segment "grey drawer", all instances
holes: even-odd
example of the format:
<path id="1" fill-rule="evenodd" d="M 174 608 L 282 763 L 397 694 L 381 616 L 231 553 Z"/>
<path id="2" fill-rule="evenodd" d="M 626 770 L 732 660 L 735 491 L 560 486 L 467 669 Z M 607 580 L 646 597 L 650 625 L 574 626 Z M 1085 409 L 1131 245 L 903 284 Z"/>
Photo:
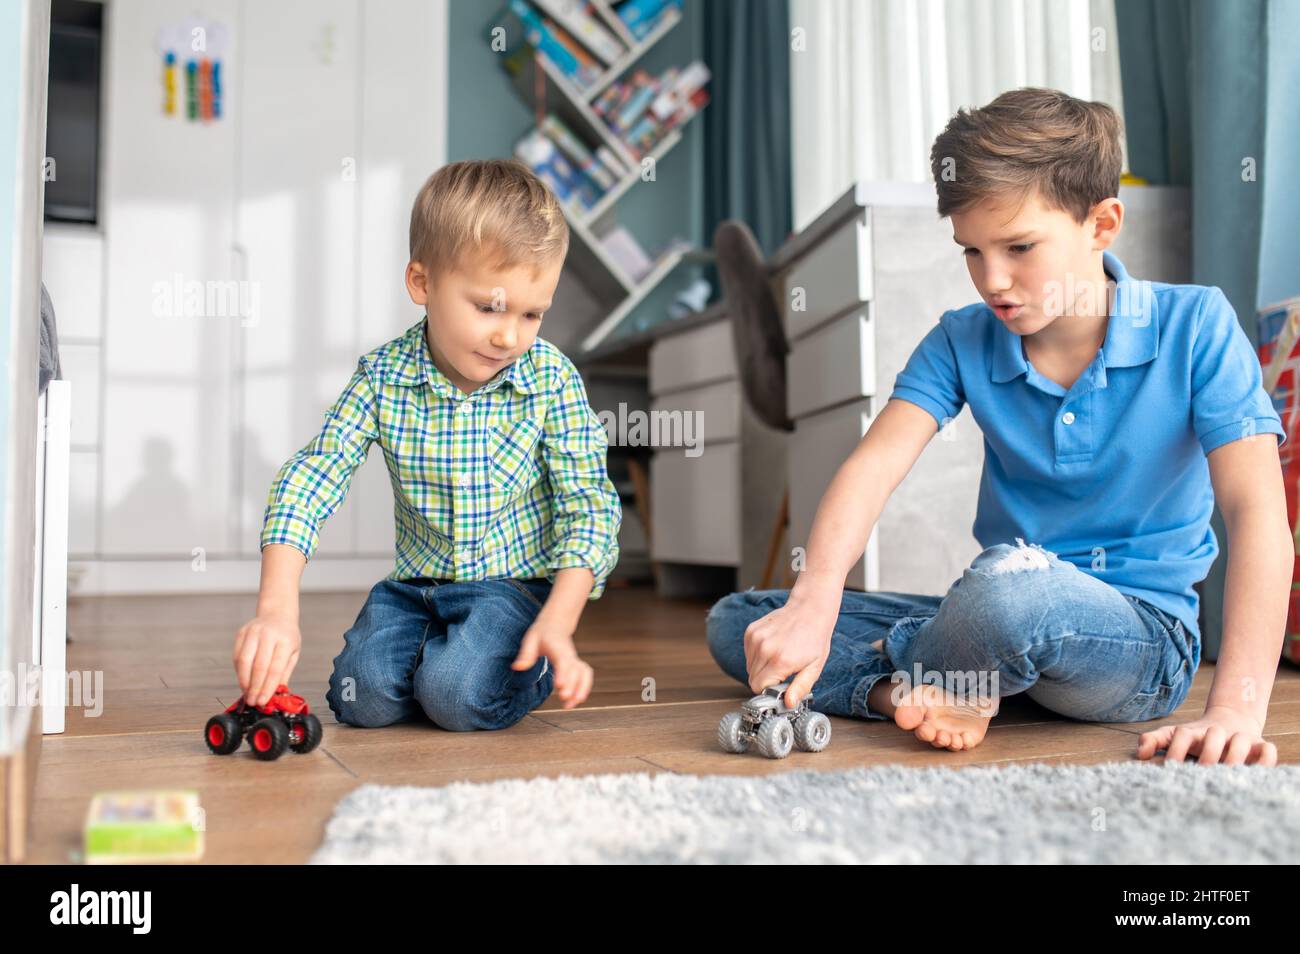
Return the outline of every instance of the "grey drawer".
<path id="1" fill-rule="evenodd" d="M 868 399 L 799 420 L 791 438 L 788 466 L 790 493 L 790 547 L 807 547 L 816 511 L 821 499 L 838 469 L 858 444 L 874 418 L 873 399 Z M 873 528 L 862 557 L 849 572 L 845 585 L 851 588 L 866 590 L 878 590 L 878 526 Z"/>
<path id="2" fill-rule="evenodd" d="M 787 335 L 792 341 L 807 334 L 834 316 L 857 303 L 871 300 L 873 295 L 870 211 L 863 209 L 813 250 L 793 265 L 785 275 L 783 308 L 785 313 Z M 797 296 L 802 296 L 801 308 L 795 308 Z"/>
<path id="3" fill-rule="evenodd" d="M 707 446 L 719 441 L 736 440 L 740 435 L 741 405 L 742 398 L 739 380 L 734 379 L 700 387 L 672 392 L 654 399 L 651 406 L 651 414 L 659 414 L 660 432 L 671 430 L 678 434 L 693 435 Z M 689 422 L 686 416 L 698 413 L 699 417 Z"/>
<path id="4" fill-rule="evenodd" d="M 790 416 L 797 418 L 876 393 L 874 324 L 870 316 L 870 305 L 836 320 L 795 342 L 788 358 L 787 396 Z"/>
<path id="5" fill-rule="evenodd" d="M 667 450 L 655 453 L 651 461 L 651 520 L 653 525 L 651 552 L 653 559 L 661 561 L 738 566 L 741 562 L 741 513 L 739 444 L 732 442 L 708 447 L 700 457 L 689 458 L 680 450 Z"/>
<path id="6" fill-rule="evenodd" d="M 730 319 L 724 319 L 694 330 L 672 335 L 659 339 L 651 346 L 649 356 L 649 391 L 654 396 L 699 385 L 735 378 L 737 370 Z"/>

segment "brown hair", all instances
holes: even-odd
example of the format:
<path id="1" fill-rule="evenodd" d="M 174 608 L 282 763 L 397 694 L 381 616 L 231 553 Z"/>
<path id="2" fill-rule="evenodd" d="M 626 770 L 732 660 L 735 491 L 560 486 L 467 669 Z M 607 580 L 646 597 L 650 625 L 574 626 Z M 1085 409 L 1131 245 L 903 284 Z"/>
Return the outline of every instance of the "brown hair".
<path id="1" fill-rule="evenodd" d="M 1118 194 L 1122 162 L 1122 122 L 1112 107 L 1100 102 L 1086 102 L 1054 89 L 1027 87 L 1004 92 L 986 106 L 970 110 L 959 109 L 932 144 L 931 168 L 936 184 L 940 218 L 968 210 L 986 198 L 1027 197 L 1037 192 L 1046 206 L 1065 210 L 1080 224 L 1095 203 Z"/>
<path id="2" fill-rule="evenodd" d="M 517 159 L 463 160 L 443 166 L 427 179 L 414 201 L 410 222 L 410 257 L 437 275 L 455 267 L 469 254 L 491 254 L 496 267 L 546 264 L 565 257 L 570 233 L 557 198 L 527 166 Z"/>

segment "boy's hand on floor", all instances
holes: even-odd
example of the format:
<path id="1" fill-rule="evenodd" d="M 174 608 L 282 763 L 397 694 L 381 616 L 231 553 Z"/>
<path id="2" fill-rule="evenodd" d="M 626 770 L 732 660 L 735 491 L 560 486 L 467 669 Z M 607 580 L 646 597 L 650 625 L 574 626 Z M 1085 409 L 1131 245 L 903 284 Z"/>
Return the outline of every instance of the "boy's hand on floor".
<path id="1" fill-rule="evenodd" d="M 255 617 L 239 630 L 234 645 L 233 660 L 244 699 L 250 705 L 261 706 L 268 702 L 280 684 L 287 684 L 299 658 L 301 646 L 301 634 L 296 616 L 268 614 Z"/>
<path id="2" fill-rule="evenodd" d="M 793 598 L 784 605 L 749 625 L 743 635 L 750 689 L 757 693 L 769 686 L 778 684 L 794 674 L 785 696 L 786 704 L 792 707 L 811 691 L 821 673 L 829 654 L 831 638 L 839 608 L 837 604 L 824 605 L 819 602 L 796 602 Z"/>
<path id="3" fill-rule="evenodd" d="M 1246 764 L 1277 765 L 1277 746 L 1262 739 L 1262 725 L 1250 715 L 1228 707 L 1208 707 L 1201 719 L 1178 726 L 1168 725 L 1141 734 L 1137 754 L 1138 759 L 1149 759 L 1160 749 L 1166 750 L 1165 761 L 1183 761 L 1188 754 L 1199 755 L 1198 764 Z"/>
<path id="4" fill-rule="evenodd" d="M 554 688 L 566 709 L 573 708 L 587 699 L 593 684 L 594 672 L 591 666 L 579 658 L 572 637 L 572 627 L 550 623 L 540 615 L 524 635 L 519 653 L 511 668 L 515 670 L 528 670 L 535 664 L 539 656 L 547 656 L 554 673 Z"/>

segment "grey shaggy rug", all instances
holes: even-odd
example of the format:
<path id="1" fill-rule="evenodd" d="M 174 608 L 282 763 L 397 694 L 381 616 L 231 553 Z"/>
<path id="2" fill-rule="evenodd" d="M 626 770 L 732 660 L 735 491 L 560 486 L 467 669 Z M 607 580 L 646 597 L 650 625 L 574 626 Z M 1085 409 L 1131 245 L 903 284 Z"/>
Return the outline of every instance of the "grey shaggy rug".
<path id="1" fill-rule="evenodd" d="M 963 863 L 1111 864 L 1180 863 L 1294 863 L 1300 855 L 1300 766 L 1266 767 L 1133 762 L 1083 766 L 1032 764 L 958 769 L 885 766 L 829 772 L 793 771 L 764 777 L 622 774 L 451 784 L 440 788 L 365 784 L 344 797 L 337 806 L 312 864 L 505 863 Z"/>

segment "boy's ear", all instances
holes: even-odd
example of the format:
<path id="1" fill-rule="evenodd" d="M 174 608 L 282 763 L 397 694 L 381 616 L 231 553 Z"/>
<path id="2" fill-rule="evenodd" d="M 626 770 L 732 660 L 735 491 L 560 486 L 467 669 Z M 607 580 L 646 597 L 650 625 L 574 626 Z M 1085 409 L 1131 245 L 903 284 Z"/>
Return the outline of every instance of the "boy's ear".
<path id="1" fill-rule="evenodd" d="M 428 279 L 428 273 L 422 262 L 412 261 L 408 263 L 405 275 L 405 281 L 409 296 L 415 305 L 427 305 L 429 296 Z"/>
<path id="2" fill-rule="evenodd" d="M 1093 207 L 1090 217 L 1093 224 L 1093 251 L 1105 250 L 1115 241 L 1121 230 L 1125 210 L 1121 201 L 1114 196 L 1102 200 Z"/>

